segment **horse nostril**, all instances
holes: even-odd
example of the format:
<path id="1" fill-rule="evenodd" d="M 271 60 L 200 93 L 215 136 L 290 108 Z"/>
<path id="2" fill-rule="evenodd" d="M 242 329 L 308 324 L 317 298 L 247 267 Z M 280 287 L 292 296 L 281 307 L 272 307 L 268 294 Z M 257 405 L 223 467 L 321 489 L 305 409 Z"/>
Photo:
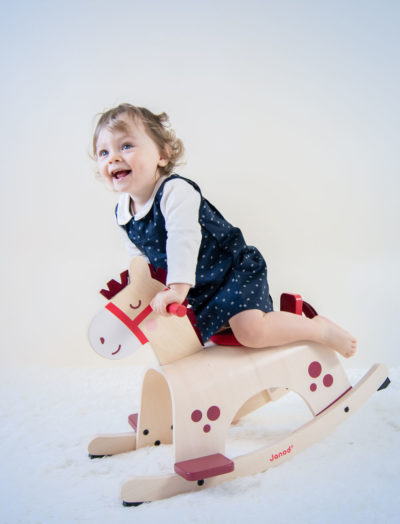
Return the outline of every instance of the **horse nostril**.
<path id="1" fill-rule="evenodd" d="M 104 344 L 105 340 L 102 336 L 100 339 L 101 344 Z"/>

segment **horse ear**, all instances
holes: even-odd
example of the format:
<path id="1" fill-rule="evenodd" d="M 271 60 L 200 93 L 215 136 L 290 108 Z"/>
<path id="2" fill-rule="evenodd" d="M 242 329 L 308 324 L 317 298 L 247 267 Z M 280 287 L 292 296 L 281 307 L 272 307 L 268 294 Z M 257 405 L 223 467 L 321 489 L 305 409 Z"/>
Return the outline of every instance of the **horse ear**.
<path id="1" fill-rule="evenodd" d="M 145 280 L 150 280 L 152 279 L 150 270 L 149 265 L 145 259 L 141 256 L 137 256 L 132 259 L 129 270 L 130 280 L 131 283 L 134 279 L 142 281 Z"/>

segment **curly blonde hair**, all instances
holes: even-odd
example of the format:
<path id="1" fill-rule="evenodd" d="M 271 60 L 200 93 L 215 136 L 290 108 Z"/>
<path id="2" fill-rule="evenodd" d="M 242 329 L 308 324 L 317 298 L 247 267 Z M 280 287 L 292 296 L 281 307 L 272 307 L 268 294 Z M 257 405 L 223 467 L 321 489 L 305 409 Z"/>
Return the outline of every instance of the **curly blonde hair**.
<path id="1" fill-rule="evenodd" d="M 98 138 L 101 130 L 105 128 L 111 129 L 126 130 L 126 123 L 118 117 L 123 114 L 130 116 L 134 121 L 139 118 L 142 122 L 147 133 L 157 146 L 160 153 L 163 153 L 168 159 L 168 164 L 164 167 L 159 167 L 163 174 L 169 175 L 174 169 L 178 165 L 182 164 L 181 160 L 184 153 L 184 147 L 182 142 L 176 135 L 174 131 L 170 126 L 169 117 L 165 112 L 157 115 L 145 108 L 134 106 L 128 103 L 123 103 L 101 114 L 96 126 L 93 137 L 93 154 L 95 159 L 97 158 L 96 151 Z"/>

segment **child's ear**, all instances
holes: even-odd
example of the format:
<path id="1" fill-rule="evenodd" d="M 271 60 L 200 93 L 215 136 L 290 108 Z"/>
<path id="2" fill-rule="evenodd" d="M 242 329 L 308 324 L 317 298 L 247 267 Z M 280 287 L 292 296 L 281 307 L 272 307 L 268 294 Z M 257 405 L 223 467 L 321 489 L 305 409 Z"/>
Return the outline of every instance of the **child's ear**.
<path id="1" fill-rule="evenodd" d="M 172 152 L 168 146 L 166 146 L 162 152 L 161 150 L 160 157 L 160 161 L 159 159 L 158 165 L 161 167 L 165 167 L 168 163 L 172 155 Z"/>

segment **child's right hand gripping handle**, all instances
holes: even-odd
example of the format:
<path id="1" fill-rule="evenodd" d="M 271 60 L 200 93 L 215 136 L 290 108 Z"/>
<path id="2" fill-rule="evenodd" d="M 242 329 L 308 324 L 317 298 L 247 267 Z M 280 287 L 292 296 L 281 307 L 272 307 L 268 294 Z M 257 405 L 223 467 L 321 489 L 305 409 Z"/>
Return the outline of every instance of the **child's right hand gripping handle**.
<path id="1" fill-rule="evenodd" d="M 175 315 L 179 317 L 183 317 L 185 316 L 187 312 L 187 308 L 183 305 L 178 303 L 172 303 L 167 306 L 167 309 L 168 313 Z"/>

